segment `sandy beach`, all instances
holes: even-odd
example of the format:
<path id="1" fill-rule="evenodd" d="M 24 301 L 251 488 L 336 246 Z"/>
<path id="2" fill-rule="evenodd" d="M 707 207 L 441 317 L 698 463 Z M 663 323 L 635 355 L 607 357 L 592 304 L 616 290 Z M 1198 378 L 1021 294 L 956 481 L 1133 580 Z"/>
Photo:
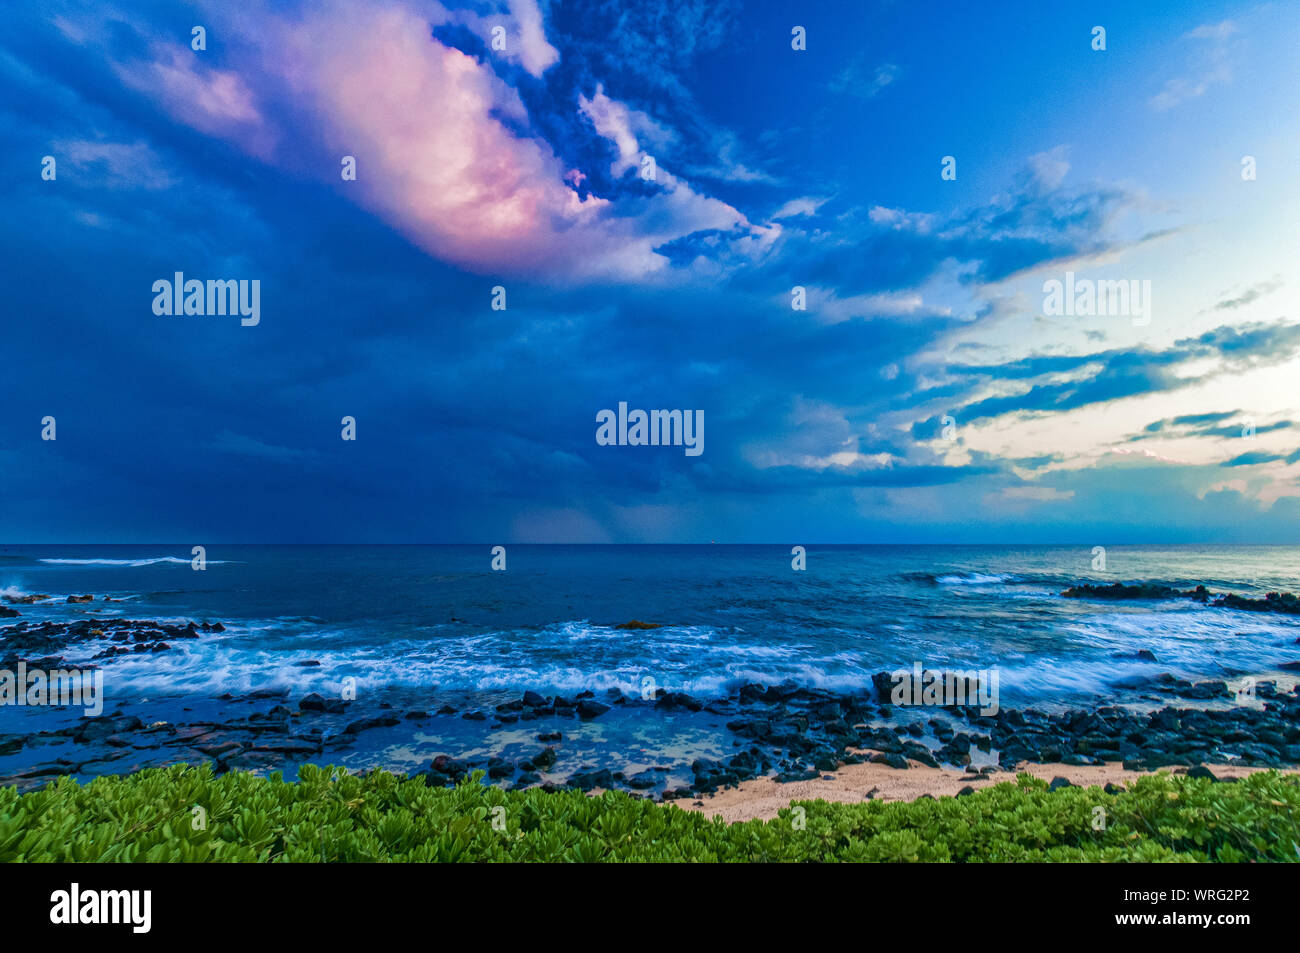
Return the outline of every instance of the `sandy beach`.
<path id="1" fill-rule="evenodd" d="M 954 796 L 967 786 L 978 790 L 1015 779 L 1016 773 L 1000 772 L 976 778 L 962 771 L 933 768 L 912 761 L 907 770 L 899 770 L 880 763 L 845 764 L 832 774 L 805 781 L 779 783 L 771 778 L 755 778 L 701 799 L 683 799 L 671 802 L 683 809 L 721 817 L 729 823 L 754 819 L 772 819 L 792 801 L 821 799 L 830 802 L 852 803 L 870 799 L 886 801 L 909 801 L 927 795 L 935 797 Z M 1103 786 L 1109 783 L 1121 785 L 1141 776 L 1159 772 L 1127 770 L 1118 762 L 1101 765 L 1077 766 L 1055 763 L 1022 765 L 1018 770 L 1049 781 L 1062 776 L 1077 786 Z M 1217 778 L 1242 777 L 1266 768 L 1244 766 L 1214 765 L 1209 768 Z M 1167 772 L 1186 773 L 1187 767 L 1160 769 Z M 1283 773 L 1300 774 L 1300 769 L 1286 768 Z"/>

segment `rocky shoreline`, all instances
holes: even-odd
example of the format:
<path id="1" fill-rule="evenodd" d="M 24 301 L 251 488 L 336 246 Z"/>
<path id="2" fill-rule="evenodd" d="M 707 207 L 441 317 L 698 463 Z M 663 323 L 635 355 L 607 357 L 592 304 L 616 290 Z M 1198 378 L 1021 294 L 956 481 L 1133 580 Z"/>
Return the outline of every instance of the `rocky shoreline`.
<path id="1" fill-rule="evenodd" d="M 429 784 L 448 786 L 481 769 L 490 783 L 589 790 L 619 788 L 663 798 L 696 797 L 767 775 L 779 782 L 807 781 L 835 771 L 843 765 L 870 762 L 905 771 L 912 765 L 965 769 L 973 780 L 1029 763 L 1092 765 L 1121 762 L 1126 769 L 1227 764 L 1272 767 L 1300 766 L 1300 685 L 1284 693 L 1265 680 L 1255 687 L 1258 707 L 1243 705 L 1215 710 L 1169 705 L 1144 713 L 1117 706 L 1050 714 L 1030 708 L 982 715 L 972 705 L 903 710 L 868 694 L 843 695 L 795 686 L 746 684 L 726 699 L 702 700 L 663 690 L 651 700 L 614 693 L 548 697 L 535 692 L 485 709 L 442 704 L 435 712 L 384 708 L 372 714 L 351 711 L 355 704 L 308 693 L 292 707 L 288 688 L 224 696 L 226 703 L 248 706 L 247 715 L 215 721 L 149 723 L 119 710 L 103 717 L 81 719 L 72 726 L 26 736 L 0 734 L 0 755 L 70 741 L 73 756 L 82 745 L 102 745 L 125 752 L 123 769 L 142 757 L 153 763 L 211 763 L 215 770 L 285 770 L 350 748 L 363 733 L 407 725 L 415 732 L 442 718 L 484 721 L 487 734 L 545 719 L 546 729 L 535 732 L 536 751 L 523 758 L 435 756 L 421 773 Z M 666 713 L 707 713 L 724 717 L 736 751 L 729 757 L 692 760 L 690 784 L 670 786 L 664 781 L 671 767 L 658 765 L 632 775 L 572 759 L 565 750 L 566 730 L 552 727 L 557 719 L 581 723 L 600 719 L 616 709 L 641 711 L 647 718 Z M 115 773 L 98 753 L 85 760 L 64 756 L 0 777 L 0 783 L 30 787 L 62 774 Z M 1227 701 L 1236 697 L 1223 682 L 1186 683 L 1170 676 L 1152 679 L 1150 690 L 1180 699 Z"/>
<path id="2" fill-rule="evenodd" d="M 419 708 L 350 701 L 278 687 L 210 700 L 217 707 L 188 719 L 188 703 L 177 718 L 150 721 L 120 707 L 100 717 L 24 734 L 0 734 L 0 759 L 21 755 L 22 764 L 0 769 L 0 782 L 30 789 L 60 775 L 116 773 L 163 763 L 210 763 L 215 770 L 291 771 L 303 763 L 329 763 L 375 731 L 395 746 L 455 720 L 476 723 L 481 740 L 508 733 L 517 740 L 526 729 L 532 744 L 523 756 L 483 755 L 484 743 L 438 753 L 419 772 L 430 785 L 450 785 L 479 770 L 489 783 L 517 787 L 619 788 L 662 799 L 693 798 L 764 776 L 786 784 L 823 777 L 845 765 L 873 763 L 902 771 L 913 765 L 962 769 L 974 780 L 1031 762 L 1082 766 L 1121 763 L 1127 769 L 1228 764 L 1267 767 L 1300 766 L 1300 685 L 1281 691 L 1273 681 L 1258 681 L 1248 704 L 1223 681 L 1188 682 L 1166 673 L 1124 686 L 1153 710 L 1117 705 L 1050 713 L 1027 707 L 984 714 L 973 705 L 919 706 L 890 704 L 891 674 L 880 672 L 869 691 L 843 695 L 788 683 L 739 685 L 727 697 L 705 699 L 661 688 L 645 698 L 612 691 L 556 695 L 533 691 L 491 703 L 430 691 L 421 695 Z M 71 646 L 105 642 L 94 658 L 110 663 L 116 655 L 168 652 L 176 642 L 225 631 L 220 622 L 179 624 L 104 618 L 66 622 L 18 622 L 0 628 L 0 668 L 68 666 L 61 655 Z M 570 745 L 575 726 L 618 717 L 653 719 L 707 718 L 723 732 L 732 753 L 622 771 L 593 762 Z M 1178 595 L 1239 609 L 1226 598 L 1289 613 L 1296 600 L 1288 594 L 1256 600 L 1211 595 L 1202 586 Z M 1149 587 L 1083 587 L 1063 593 L 1104 598 L 1152 598 Z"/>

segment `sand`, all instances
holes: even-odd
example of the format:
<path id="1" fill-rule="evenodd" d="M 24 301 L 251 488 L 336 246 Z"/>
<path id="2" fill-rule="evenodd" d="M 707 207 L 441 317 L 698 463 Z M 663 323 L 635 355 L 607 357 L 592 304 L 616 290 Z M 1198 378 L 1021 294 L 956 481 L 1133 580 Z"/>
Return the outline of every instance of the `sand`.
<path id="1" fill-rule="evenodd" d="M 977 790 L 1014 779 L 1015 773 L 999 772 L 977 779 L 972 778 L 963 771 L 934 768 L 911 762 L 908 770 L 901 770 L 877 763 L 843 765 L 833 774 L 809 780 L 781 784 L 770 778 L 757 778 L 698 800 L 682 799 L 670 802 L 680 808 L 720 816 L 728 823 L 753 819 L 772 819 L 793 800 L 817 800 L 851 803 L 872 799 L 887 801 L 910 801 L 927 794 L 935 797 L 954 796 L 967 785 Z M 1079 786 L 1103 786 L 1109 782 L 1120 785 L 1145 774 L 1158 773 L 1123 769 L 1121 762 L 1102 765 L 1026 764 L 1017 769 L 1049 781 L 1059 776 Z M 1209 765 L 1216 777 L 1240 777 L 1265 769 L 1242 766 Z M 1185 773 L 1187 768 L 1162 768 L 1166 772 Z M 1285 773 L 1300 773 L 1300 769 L 1290 768 Z"/>

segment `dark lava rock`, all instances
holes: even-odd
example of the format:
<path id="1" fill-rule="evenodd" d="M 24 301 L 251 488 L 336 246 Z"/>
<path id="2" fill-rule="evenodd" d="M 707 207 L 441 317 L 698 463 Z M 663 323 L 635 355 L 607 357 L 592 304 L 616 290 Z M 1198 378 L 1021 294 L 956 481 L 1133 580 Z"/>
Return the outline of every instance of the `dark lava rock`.
<path id="1" fill-rule="evenodd" d="M 615 784 L 614 774 L 608 769 L 600 769 L 577 772 L 568 779 L 568 785 L 587 792 L 597 787 L 607 790 L 613 788 Z"/>
<path id="2" fill-rule="evenodd" d="M 492 779 L 499 779 L 511 776 L 514 772 L 514 766 L 508 761 L 498 758 L 493 758 L 489 760 L 487 770 L 487 776 Z"/>
<path id="3" fill-rule="evenodd" d="M 880 763 L 885 764 L 892 768 L 899 769 L 907 769 L 909 766 L 906 758 L 900 754 L 894 753 L 878 753 L 871 756 L 870 761 L 874 763 Z"/>
<path id="4" fill-rule="evenodd" d="M 811 780 L 820 776 L 820 772 L 814 768 L 808 768 L 796 767 L 789 770 L 778 773 L 774 779 L 779 783 L 788 783 Z"/>
<path id="5" fill-rule="evenodd" d="M 0 618 L 11 618 L 18 617 L 22 614 L 17 611 L 6 606 L 0 606 Z"/>
<path id="6" fill-rule="evenodd" d="M 652 788 L 658 785 L 660 779 L 657 773 L 653 770 L 645 770 L 628 778 L 626 782 L 629 787 L 634 789 L 641 790 Z"/>
<path id="7" fill-rule="evenodd" d="M 662 627 L 661 624 L 643 622 L 634 619 L 614 626 L 615 629 L 624 630 L 641 630 L 656 629 Z"/>
<path id="8" fill-rule="evenodd" d="M 1107 586 L 1091 584 L 1084 584 L 1067 588 L 1061 595 L 1067 598 L 1087 598 L 1117 600 L 1142 599 L 1166 599 L 1180 597 L 1198 598 L 1202 601 L 1209 595 L 1204 586 L 1198 586 L 1196 590 L 1180 591 L 1168 586 L 1149 584 L 1126 585 L 1117 582 Z"/>
<path id="9" fill-rule="evenodd" d="M 1049 791 L 1053 791 L 1074 786 L 1067 778 L 1061 776 L 1057 776 L 1049 783 Z"/>
<path id="10" fill-rule="evenodd" d="M 73 595 L 68 596 L 65 603 L 87 603 L 95 601 L 93 595 L 88 594 L 79 596 Z"/>
<path id="11" fill-rule="evenodd" d="M 1198 765 L 1189 769 L 1186 776 L 1189 778 L 1197 778 L 1206 779 L 1212 781 L 1217 781 L 1218 779 L 1208 768 L 1203 765 Z"/>
<path id="12" fill-rule="evenodd" d="M 976 793 L 976 789 L 969 785 L 967 785 L 960 789 L 956 796 L 959 797 L 968 796 Z"/>
<path id="13" fill-rule="evenodd" d="M 663 692 L 656 701 L 654 708 L 662 710 L 671 710 L 682 709 L 693 712 L 701 711 L 704 705 L 687 694 L 679 692 Z"/>
<path id="14" fill-rule="evenodd" d="M 543 742 L 550 742 L 561 741 L 563 737 L 561 731 L 554 731 L 537 735 L 537 740 Z"/>
<path id="15" fill-rule="evenodd" d="M 434 758 L 426 775 L 426 782 L 430 784 L 445 784 L 451 781 L 456 781 L 468 774 L 468 766 L 463 762 L 446 755 L 439 755 Z"/>
<path id="16" fill-rule="evenodd" d="M 462 716 L 464 720 L 483 721 L 487 718 L 486 714 L 480 711 L 469 711 Z"/>
<path id="17" fill-rule="evenodd" d="M 271 700 L 269 699 L 282 700 L 288 697 L 289 691 L 286 687 L 286 689 L 261 689 L 250 692 L 245 698 L 248 700 Z"/>
<path id="18" fill-rule="evenodd" d="M 375 728 L 390 727 L 400 724 L 400 719 L 395 716 L 386 715 L 363 719 L 350 723 L 344 730 L 344 734 L 356 734 L 362 731 Z"/>
<path id="19" fill-rule="evenodd" d="M 577 708 L 579 717 L 583 719 L 593 719 L 611 710 L 611 706 L 589 699 L 584 699 L 578 703 Z"/>
<path id="20" fill-rule="evenodd" d="M 907 759 L 916 761 L 929 767 L 939 767 L 939 763 L 933 756 L 928 748 L 915 742 L 909 742 L 904 744 L 902 753 Z"/>
<path id="21" fill-rule="evenodd" d="M 310 693 L 299 701 L 299 710 L 332 713 L 340 713 L 344 711 L 347 703 L 340 699 L 326 699 L 316 693 Z"/>
<path id="22" fill-rule="evenodd" d="M 547 699 L 538 693 L 530 690 L 525 692 L 522 699 L 522 705 L 532 708 L 539 708 L 550 707 Z"/>
<path id="23" fill-rule="evenodd" d="M 1116 653 L 1113 657 L 1119 659 L 1129 659 L 1150 662 L 1156 662 L 1158 658 L 1149 650 L 1144 649 L 1129 653 Z"/>

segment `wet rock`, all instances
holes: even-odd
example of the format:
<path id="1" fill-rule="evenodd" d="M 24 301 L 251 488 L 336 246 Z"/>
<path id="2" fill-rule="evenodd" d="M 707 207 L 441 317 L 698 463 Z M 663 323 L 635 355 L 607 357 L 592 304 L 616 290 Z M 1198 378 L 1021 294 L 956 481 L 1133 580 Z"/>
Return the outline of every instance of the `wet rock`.
<path id="1" fill-rule="evenodd" d="M 638 790 L 643 790 L 655 787 L 659 784 L 660 779 L 654 770 L 645 770 L 628 778 L 626 782 L 629 787 Z"/>
<path id="2" fill-rule="evenodd" d="M 621 630 L 643 630 L 656 629 L 662 627 L 661 624 L 643 622 L 635 619 L 617 625 L 613 628 Z"/>
<path id="3" fill-rule="evenodd" d="M 583 770 L 574 774 L 568 779 L 568 785 L 583 791 L 588 792 L 595 788 L 600 788 L 606 790 L 612 789 L 616 783 L 613 773 L 608 769 Z"/>
<path id="4" fill-rule="evenodd" d="M 344 730 L 344 734 L 354 734 L 375 728 L 391 727 L 400 724 L 400 719 L 391 715 L 382 715 L 351 722 Z"/>
<path id="5" fill-rule="evenodd" d="M 66 602 L 72 604 L 93 602 L 94 598 L 93 595 L 86 594 L 88 595 L 71 595 L 67 597 Z"/>
<path id="6" fill-rule="evenodd" d="M 229 740 L 213 744 L 198 745 L 195 749 L 211 757 L 221 757 L 227 754 L 241 750 L 243 746 L 238 742 L 233 740 Z"/>
<path id="7" fill-rule="evenodd" d="M 305 711 L 332 713 L 341 713 L 345 710 L 347 703 L 340 699 L 326 699 L 316 693 L 311 693 L 300 700 L 299 705 L 300 710 Z"/>
<path id="8" fill-rule="evenodd" d="M 249 693 L 246 697 L 247 700 L 267 700 L 271 699 L 282 700 L 288 697 L 289 693 L 289 689 L 260 689 Z"/>
<path id="9" fill-rule="evenodd" d="M 683 710 L 694 712 L 701 711 L 704 705 L 687 694 L 679 692 L 663 692 L 656 701 L 654 707 L 660 710 Z"/>
<path id="10" fill-rule="evenodd" d="M 589 719 L 593 719 L 611 710 L 611 706 L 589 699 L 584 699 L 577 704 L 577 709 L 579 717 L 585 720 Z"/>

